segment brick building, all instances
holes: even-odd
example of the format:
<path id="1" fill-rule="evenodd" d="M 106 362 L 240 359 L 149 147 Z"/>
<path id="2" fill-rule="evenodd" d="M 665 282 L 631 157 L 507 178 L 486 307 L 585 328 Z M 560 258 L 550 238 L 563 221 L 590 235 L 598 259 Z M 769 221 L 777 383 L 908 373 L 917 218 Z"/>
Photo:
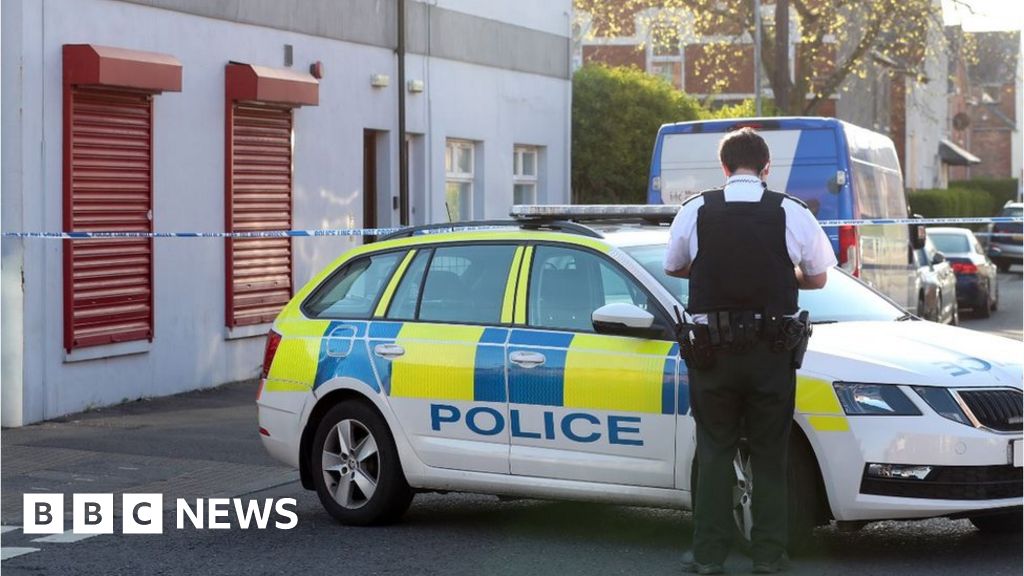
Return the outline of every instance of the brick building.
<path id="1" fill-rule="evenodd" d="M 818 105 L 813 115 L 836 117 L 890 136 L 895 143 L 907 188 L 945 188 L 950 179 L 986 176 L 1007 177 L 1020 174 L 1020 132 L 1016 127 L 1019 114 L 1019 61 L 1006 53 L 1019 48 L 1019 33 L 975 33 L 986 62 L 969 66 L 963 53 L 963 32 L 944 30 L 935 23 L 927 32 L 925 43 L 940 49 L 910 51 L 916 55 L 897 61 L 877 51 L 868 54 L 865 76 L 849 75 L 837 91 Z M 713 94 L 714 104 L 728 104 L 755 97 L 753 41 L 749 34 L 737 35 L 737 30 L 698 30 L 693 17 L 682 11 L 661 19 L 658 9 L 647 9 L 617 16 L 616 22 L 596 22 L 586 14 L 580 15 L 575 42 L 575 65 L 600 62 L 613 66 L 633 66 L 662 77 L 681 90 L 699 98 Z M 729 37 L 736 52 L 717 67 L 731 72 L 723 86 L 712 86 L 708 46 Z M 833 42 L 817 62 L 815 78 L 824 78 L 851 48 Z M 791 8 L 790 22 L 789 69 L 795 78 L 800 47 L 798 18 Z M 773 22 L 775 5 L 767 0 L 762 7 L 763 22 Z M 765 71 L 762 86 L 762 96 L 770 101 L 774 97 Z"/>
<path id="2" fill-rule="evenodd" d="M 982 161 L 976 165 L 951 168 L 950 179 L 995 178 L 1021 177 L 1021 108 L 1020 87 L 1022 79 L 1020 55 L 1020 32 L 964 32 L 958 27 L 950 27 L 946 32 L 955 51 L 950 58 L 949 123 L 955 143 L 971 150 Z M 966 44 L 974 44 L 973 54 L 967 54 Z"/>

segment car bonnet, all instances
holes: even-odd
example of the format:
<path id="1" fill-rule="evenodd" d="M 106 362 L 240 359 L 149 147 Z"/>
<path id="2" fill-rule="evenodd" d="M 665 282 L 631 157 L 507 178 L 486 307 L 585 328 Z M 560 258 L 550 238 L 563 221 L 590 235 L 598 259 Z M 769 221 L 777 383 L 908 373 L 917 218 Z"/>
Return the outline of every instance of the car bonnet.
<path id="1" fill-rule="evenodd" d="M 947 386 L 954 387 L 1022 387 L 1022 361 L 1024 357 L 1024 342 L 966 329 L 922 321 L 888 322 L 842 322 L 816 326 L 804 365 L 805 370 L 839 381 Z"/>

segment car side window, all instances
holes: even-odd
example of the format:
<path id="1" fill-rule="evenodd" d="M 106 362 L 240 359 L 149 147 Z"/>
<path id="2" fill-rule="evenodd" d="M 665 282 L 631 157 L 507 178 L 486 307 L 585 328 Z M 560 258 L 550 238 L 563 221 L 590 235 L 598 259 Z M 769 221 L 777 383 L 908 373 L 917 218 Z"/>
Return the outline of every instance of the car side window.
<path id="1" fill-rule="evenodd" d="M 408 280 L 408 293 L 419 293 L 418 309 L 410 313 L 407 295 L 396 293 L 402 303 L 393 314 L 389 311 L 388 317 L 425 321 L 490 324 L 500 324 L 502 307 L 508 277 L 516 246 L 479 244 L 441 247 L 435 249 L 428 263 L 424 260 L 422 265 L 427 268 L 420 287 L 411 285 L 418 282 L 412 264 L 397 292 L 402 292 Z"/>
<path id="2" fill-rule="evenodd" d="M 419 250 L 413 260 L 407 268 L 390 302 L 385 318 L 397 320 L 415 320 L 416 308 L 424 276 L 424 271 L 433 251 L 428 249 L 426 250 Z"/>
<path id="3" fill-rule="evenodd" d="M 340 272 L 333 275 L 316 290 L 303 305 L 303 310 L 308 316 L 318 319 L 355 319 L 370 318 L 376 301 L 397 265 L 405 255 L 405 252 L 388 252 L 361 258 L 344 266 Z"/>
<path id="4" fill-rule="evenodd" d="M 541 245 L 535 248 L 530 274 L 528 296 L 528 325 L 537 327 L 585 332 L 593 332 L 592 313 L 602 306 L 612 303 L 624 303 L 633 304 L 658 316 L 647 295 L 634 280 L 601 256 L 588 251 L 571 248 Z"/>

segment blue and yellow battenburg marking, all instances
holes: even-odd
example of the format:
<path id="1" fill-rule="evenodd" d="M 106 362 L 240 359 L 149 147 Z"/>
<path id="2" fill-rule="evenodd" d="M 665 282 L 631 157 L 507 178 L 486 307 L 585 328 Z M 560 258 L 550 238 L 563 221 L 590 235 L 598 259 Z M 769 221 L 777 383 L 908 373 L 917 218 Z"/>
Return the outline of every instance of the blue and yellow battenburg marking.
<path id="1" fill-rule="evenodd" d="M 336 377 L 353 377 L 392 397 L 492 402 L 664 414 L 687 413 L 688 397 L 685 385 L 676 393 L 677 347 L 675 343 L 585 334 L 512 328 L 383 321 L 366 322 L 329 322 L 323 329 L 315 376 L 311 380 L 313 389 Z M 508 353 L 523 350 L 543 353 L 545 364 L 528 370 L 509 364 L 509 384 L 506 388 L 506 344 Z M 376 345 L 393 343 L 402 347 L 406 353 L 390 361 L 372 353 Z"/>
<path id="2" fill-rule="evenodd" d="M 362 382 L 374 390 L 395 397 L 550 406 L 580 409 L 660 414 L 688 414 L 689 408 L 687 367 L 678 359 L 678 345 L 667 341 L 622 338 L 592 334 L 515 328 L 386 321 L 330 321 L 294 320 L 278 326 L 285 333 L 268 376 L 266 391 L 288 392 L 310 391 L 335 378 L 346 377 Z M 818 431 L 847 431 L 850 427 L 829 381 L 801 376 L 797 384 L 796 411 L 806 415 L 811 426 Z M 525 369 L 509 363 L 507 387 L 505 356 L 517 351 L 541 352 L 546 359 L 541 366 Z M 372 353 L 378 344 L 399 344 L 406 353 L 391 361 Z"/>

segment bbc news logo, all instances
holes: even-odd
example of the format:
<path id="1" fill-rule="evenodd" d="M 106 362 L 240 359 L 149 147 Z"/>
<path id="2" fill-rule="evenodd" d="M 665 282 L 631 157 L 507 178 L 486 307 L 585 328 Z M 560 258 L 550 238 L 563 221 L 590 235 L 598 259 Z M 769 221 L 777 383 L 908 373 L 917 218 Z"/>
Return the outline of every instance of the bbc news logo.
<path id="1" fill-rule="evenodd" d="M 241 529 L 265 529 L 271 526 L 277 529 L 288 530 L 296 527 L 298 520 L 295 510 L 296 500 L 292 498 L 255 500 L 243 500 L 239 498 L 198 498 L 192 503 L 179 497 L 176 501 L 176 528 L 180 530 L 190 526 L 195 529 L 230 529 L 236 526 Z M 107 493 L 72 494 L 72 532 L 76 534 L 114 534 L 114 495 Z M 125 534 L 163 534 L 163 494 L 124 493 L 122 499 L 121 532 Z M 23 497 L 23 532 L 27 534 L 59 534 L 65 531 L 64 494 L 25 493 Z"/>

